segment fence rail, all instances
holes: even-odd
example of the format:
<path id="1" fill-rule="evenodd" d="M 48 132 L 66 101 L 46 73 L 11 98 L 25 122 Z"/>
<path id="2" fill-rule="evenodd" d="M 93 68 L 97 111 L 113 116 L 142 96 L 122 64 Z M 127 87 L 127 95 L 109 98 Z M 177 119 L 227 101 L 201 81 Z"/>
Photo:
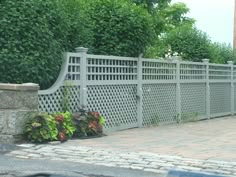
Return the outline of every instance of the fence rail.
<path id="1" fill-rule="evenodd" d="M 140 57 L 136 58 L 112 56 L 93 55 L 87 54 L 87 48 L 76 48 L 77 53 L 66 53 L 64 63 L 60 75 L 55 83 L 50 89 L 39 91 L 39 111 L 54 112 L 62 111 L 66 101 L 68 108 L 72 111 L 78 111 L 80 106 L 84 106 L 91 110 L 100 112 L 106 119 L 105 131 L 112 131 L 158 124 L 166 124 L 210 118 L 221 116 L 232 115 L 236 113 L 236 66 L 231 62 L 225 65 L 215 64 L 210 64 L 206 58 L 202 63 L 173 60 L 167 61 L 152 59 L 147 59 Z"/>

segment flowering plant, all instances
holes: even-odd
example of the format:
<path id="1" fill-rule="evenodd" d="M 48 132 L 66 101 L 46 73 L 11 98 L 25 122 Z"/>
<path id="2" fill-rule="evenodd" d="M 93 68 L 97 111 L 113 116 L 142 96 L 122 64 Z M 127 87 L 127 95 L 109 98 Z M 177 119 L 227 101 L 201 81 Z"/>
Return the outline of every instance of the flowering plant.
<path id="1" fill-rule="evenodd" d="M 57 136 L 60 141 L 62 142 L 72 137 L 74 132 L 76 131 L 76 127 L 73 125 L 72 118 L 72 114 L 70 112 L 66 112 L 64 113 L 58 113 L 54 115 L 53 116 L 56 122 L 56 126 L 58 130 L 58 136 Z"/>
<path id="2" fill-rule="evenodd" d="M 56 140 L 57 140 L 57 136 L 58 132 L 55 119 L 50 115 L 46 113 L 41 113 L 43 114 L 38 114 L 34 115 L 31 119 L 29 119 L 24 128 L 24 134 L 26 138 L 32 142 L 36 142 L 40 143 L 45 142 Z"/>
<path id="3" fill-rule="evenodd" d="M 69 112 L 60 113 L 62 112 L 54 114 L 43 113 L 35 115 L 27 122 L 24 128 L 24 133 L 26 137 L 29 141 L 34 142 L 40 143 L 45 142 L 59 140 L 62 142 L 72 137 L 74 132 L 75 132 L 76 128 L 73 123 L 72 118 L 72 114 Z"/>
<path id="4" fill-rule="evenodd" d="M 97 112 L 87 112 L 83 110 L 77 113 L 73 114 L 74 119 L 76 123 L 77 133 L 78 136 L 88 136 L 101 135 L 103 132 L 103 127 L 105 124 L 105 118 L 102 116 Z"/>

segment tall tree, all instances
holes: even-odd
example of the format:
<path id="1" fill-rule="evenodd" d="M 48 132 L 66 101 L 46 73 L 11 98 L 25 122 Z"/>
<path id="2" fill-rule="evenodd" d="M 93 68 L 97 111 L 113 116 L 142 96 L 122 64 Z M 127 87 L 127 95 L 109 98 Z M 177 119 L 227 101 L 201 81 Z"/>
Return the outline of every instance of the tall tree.
<path id="1" fill-rule="evenodd" d="M 149 12 L 151 12 L 155 9 L 162 9 L 168 6 L 171 1 L 172 0 L 134 0 L 132 1 L 138 5 L 142 5 L 146 8 L 147 8 Z"/>

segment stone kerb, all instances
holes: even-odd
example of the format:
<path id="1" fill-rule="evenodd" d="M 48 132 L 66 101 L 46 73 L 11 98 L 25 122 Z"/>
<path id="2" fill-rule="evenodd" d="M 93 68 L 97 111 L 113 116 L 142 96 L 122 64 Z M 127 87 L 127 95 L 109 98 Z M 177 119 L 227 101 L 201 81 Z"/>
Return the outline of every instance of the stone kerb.
<path id="1" fill-rule="evenodd" d="M 37 111 L 38 107 L 38 94 L 39 86 L 40 85 L 31 83 L 21 84 L 8 84 L 0 83 L 0 143 L 14 143 L 18 141 L 21 136 L 23 132 L 23 126 L 30 114 Z"/>

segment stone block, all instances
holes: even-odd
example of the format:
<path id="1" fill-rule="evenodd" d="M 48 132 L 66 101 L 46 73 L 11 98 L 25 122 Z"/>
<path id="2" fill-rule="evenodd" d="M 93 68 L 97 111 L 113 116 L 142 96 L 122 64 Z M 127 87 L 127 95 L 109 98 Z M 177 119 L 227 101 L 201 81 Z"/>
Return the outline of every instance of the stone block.
<path id="1" fill-rule="evenodd" d="M 30 117 L 35 112 L 29 111 L 13 111 L 9 110 L 7 111 L 0 111 L 0 134 L 7 135 L 16 135 L 21 134 L 23 133 L 23 129 L 25 124 Z"/>
<path id="2" fill-rule="evenodd" d="M 14 135 L 21 135 L 23 132 L 24 127 L 26 123 L 35 112 L 29 111 L 12 111 L 11 110 L 10 115 L 8 123 L 9 121 L 9 127 L 11 131 L 10 133 Z"/>
<path id="3" fill-rule="evenodd" d="M 10 108 L 15 109 L 15 97 L 16 93 L 13 91 L 4 90 L 0 90 L 0 109 L 8 109 Z"/>
<path id="4" fill-rule="evenodd" d="M 31 84 L 0 84 L 0 98 L 1 102 L 0 103 L 0 142 L 3 143 L 12 143 L 18 141 L 23 133 L 23 130 L 25 126 L 25 124 L 32 115 L 32 114 L 36 112 L 38 108 L 38 91 L 39 87 L 37 84 L 33 84 L 29 83 Z"/>
<path id="5" fill-rule="evenodd" d="M 16 109 L 29 110 L 37 110 L 38 106 L 38 96 L 37 92 L 33 91 L 17 91 L 15 97 L 15 107 Z"/>
<path id="6" fill-rule="evenodd" d="M 37 109 L 38 105 L 38 97 L 37 92 L 33 91 L 14 91 L 4 90 L 0 90 L 0 100 L 5 100 L 0 102 L 0 109 L 14 109 L 33 110 Z"/>
<path id="7" fill-rule="evenodd" d="M 11 144 L 15 143 L 16 141 L 14 136 L 12 135 L 6 135 L 0 134 L 0 143 Z"/>

